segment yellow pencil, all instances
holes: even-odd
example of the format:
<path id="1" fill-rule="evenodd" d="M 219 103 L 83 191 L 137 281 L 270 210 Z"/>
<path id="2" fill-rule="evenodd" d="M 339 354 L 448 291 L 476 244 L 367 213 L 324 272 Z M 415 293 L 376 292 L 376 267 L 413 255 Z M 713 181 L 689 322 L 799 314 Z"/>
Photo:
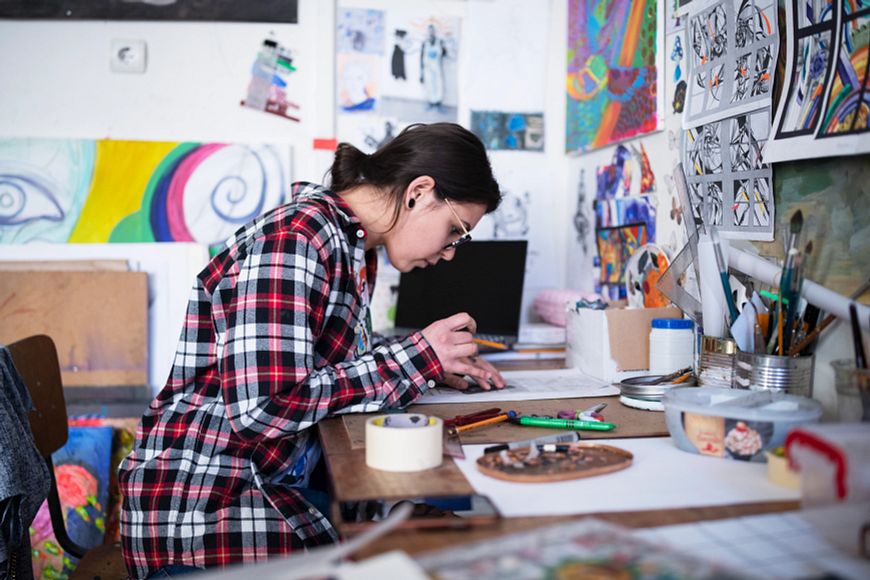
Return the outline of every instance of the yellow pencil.
<path id="1" fill-rule="evenodd" d="M 506 421 L 509 417 L 508 414 L 502 414 L 491 418 L 468 424 L 455 427 L 456 432 L 459 433 L 472 429 L 489 425 L 495 424 Z"/>
<path id="2" fill-rule="evenodd" d="M 486 340 L 478 338 L 473 338 L 473 342 L 480 345 L 494 348 L 502 350 L 507 350 L 509 349 L 508 345 L 501 343 Z"/>

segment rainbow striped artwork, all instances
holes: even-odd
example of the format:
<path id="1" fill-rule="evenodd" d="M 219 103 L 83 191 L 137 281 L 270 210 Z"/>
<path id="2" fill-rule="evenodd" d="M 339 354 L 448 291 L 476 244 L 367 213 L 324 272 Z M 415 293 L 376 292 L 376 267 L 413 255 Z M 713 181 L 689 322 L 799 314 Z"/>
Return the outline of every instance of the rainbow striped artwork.
<path id="1" fill-rule="evenodd" d="M 566 79 L 567 104 L 566 117 L 566 151 L 587 151 L 652 132 L 659 128 L 662 115 L 663 66 L 659 62 L 656 47 L 658 20 L 657 0 L 614 0 L 608 1 L 568 0 L 568 61 Z"/>
<path id="2" fill-rule="evenodd" d="M 246 222 L 289 199 L 290 186 L 291 150 L 288 145 L 259 145 L 214 143 L 22 139 L 0 139 L 0 243 L 13 244 L 36 242 L 76 243 L 123 242 L 196 242 L 212 246 L 221 243 Z"/>

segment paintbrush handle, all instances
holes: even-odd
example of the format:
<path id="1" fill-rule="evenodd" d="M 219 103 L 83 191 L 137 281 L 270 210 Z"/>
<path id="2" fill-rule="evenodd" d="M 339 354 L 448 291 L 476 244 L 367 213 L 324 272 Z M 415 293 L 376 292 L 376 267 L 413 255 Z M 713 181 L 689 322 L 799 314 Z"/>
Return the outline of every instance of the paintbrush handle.
<path id="1" fill-rule="evenodd" d="M 858 318 L 856 305 L 852 302 L 849 306 L 850 318 L 855 352 L 856 368 L 861 369 L 867 369 L 867 362 L 863 344 L 863 339 L 860 328 L 860 324 Z"/>

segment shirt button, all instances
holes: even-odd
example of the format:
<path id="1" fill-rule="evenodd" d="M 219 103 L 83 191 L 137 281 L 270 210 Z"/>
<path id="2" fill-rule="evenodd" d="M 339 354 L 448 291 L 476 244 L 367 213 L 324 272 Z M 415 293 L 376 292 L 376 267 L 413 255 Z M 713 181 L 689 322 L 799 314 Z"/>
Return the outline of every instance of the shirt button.
<path id="1" fill-rule="evenodd" d="M 427 381 L 427 384 L 429 388 L 434 388 L 436 385 L 436 381 L 430 379 L 430 380 Z"/>
<path id="2" fill-rule="evenodd" d="M 366 235 L 366 233 L 364 229 L 360 228 L 356 230 L 356 237 L 359 239 L 361 239 L 365 237 Z"/>
<path id="3" fill-rule="evenodd" d="M 316 516 L 320 514 L 319 513 L 317 509 L 313 507 L 310 507 L 308 510 L 309 513 Z"/>

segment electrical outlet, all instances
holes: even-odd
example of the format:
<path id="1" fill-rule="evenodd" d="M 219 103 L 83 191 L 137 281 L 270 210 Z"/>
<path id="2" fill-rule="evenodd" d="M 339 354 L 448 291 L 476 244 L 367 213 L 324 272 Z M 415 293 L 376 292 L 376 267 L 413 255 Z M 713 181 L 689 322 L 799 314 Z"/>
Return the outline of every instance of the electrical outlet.
<path id="1" fill-rule="evenodd" d="M 134 40 L 112 39 L 111 45 L 110 68 L 112 72 L 131 73 L 144 73 L 146 69 L 147 57 L 147 46 L 145 40 Z"/>

